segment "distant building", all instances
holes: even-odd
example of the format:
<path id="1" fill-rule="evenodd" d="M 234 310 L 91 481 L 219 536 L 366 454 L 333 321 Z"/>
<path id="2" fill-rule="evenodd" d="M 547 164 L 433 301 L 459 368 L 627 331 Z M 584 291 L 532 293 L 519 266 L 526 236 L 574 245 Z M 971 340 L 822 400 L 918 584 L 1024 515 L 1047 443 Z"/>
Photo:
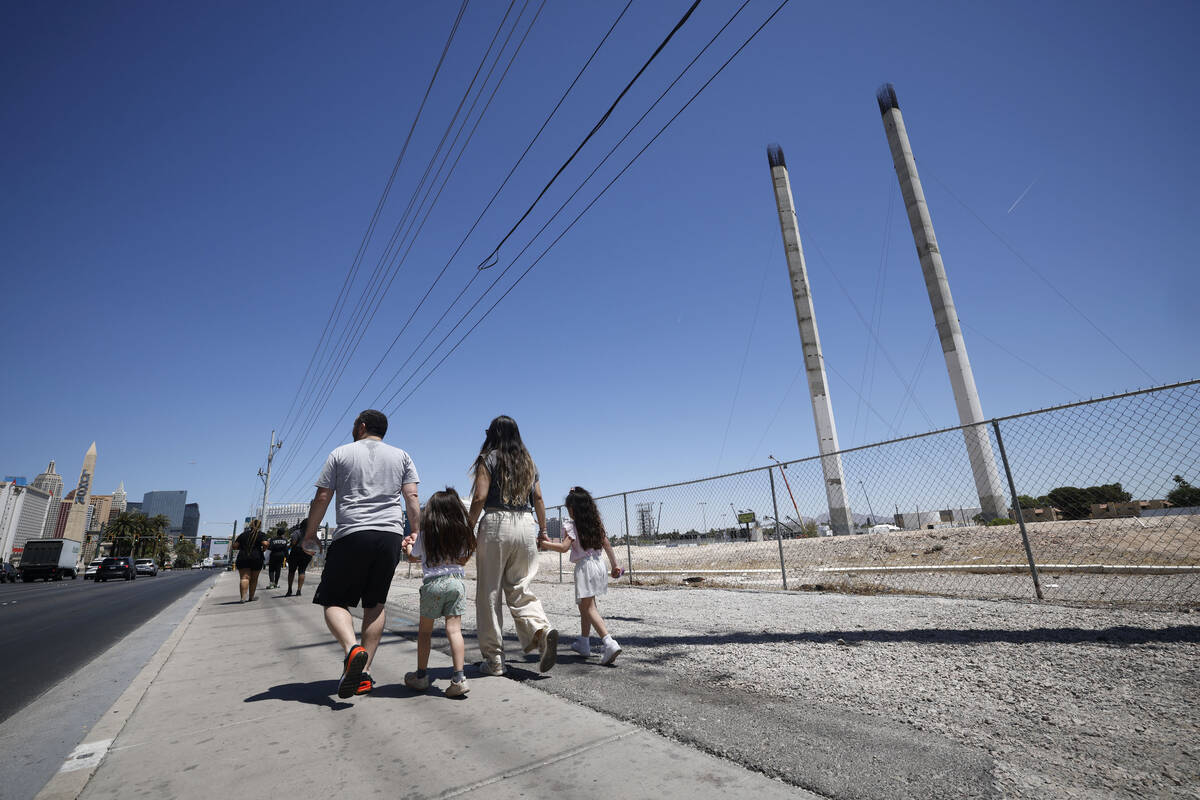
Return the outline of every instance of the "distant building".
<path id="1" fill-rule="evenodd" d="M 38 475 L 34 480 L 33 485 L 37 488 L 50 493 L 51 500 L 42 533 L 41 538 L 54 538 L 59 515 L 59 510 L 62 497 L 63 483 L 62 476 L 55 472 L 55 461 L 51 460 L 46 471 Z"/>
<path id="2" fill-rule="evenodd" d="M 1024 522 L 1034 522 L 1057 521 L 1063 519 L 1061 509 L 1050 506 L 1045 507 L 1027 508 L 1021 508 L 1021 517 Z M 1014 520 L 1018 519 L 1017 513 L 1015 509 L 1010 508 L 1007 513 L 1010 519 Z"/>
<path id="3" fill-rule="evenodd" d="M 75 492 L 72 490 L 60 502 L 58 516 L 53 534 L 50 538 L 62 538 L 69 518 L 69 514 Z"/>
<path id="4" fill-rule="evenodd" d="M 185 505 L 184 511 L 183 528 L 182 534 L 183 538 L 196 539 L 199 535 L 200 512 L 198 503 L 189 503 Z"/>
<path id="5" fill-rule="evenodd" d="M 92 510 L 92 515 L 88 521 L 88 525 L 85 530 L 91 532 L 95 532 L 102 531 L 110 518 L 113 495 L 90 495 L 89 504 Z"/>
<path id="6" fill-rule="evenodd" d="M 562 539 L 562 520 L 556 517 L 551 517 L 546 520 L 547 524 L 547 535 L 553 539 Z"/>
<path id="7" fill-rule="evenodd" d="M 1150 510 L 1158 510 L 1170 507 L 1170 503 L 1164 500 L 1132 500 L 1134 501 L 1096 504 L 1090 506 L 1089 519 L 1108 519 L 1128 517 L 1140 517 L 1143 511 Z"/>
<path id="8" fill-rule="evenodd" d="M 154 491 L 145 493 L 141 505 L 141 513 L 148 517 L 152 518 L 160 514 L 166 516 L 170 521 L 168 532 L 168 538 L 176 539 L 183 534 L 184 519 L 187 502 L 187 490 L 172 490 L 170 491 Z"/>
<path id="9" fill-rule="evenodd" d="M 41 538 L 51 498 L 49 493 L 35 487 L 7 482 L 0 484 L 0 547 L 0 558 L 17 561 L 28 540 Z"/>
<path id="10" fill-rule="evenodd" d="M 291 527 L 307 519 L 309 512 L 309 503 L 290 503 L 288 504 L 268 504 L 264 529 L 268 531 L 280 522 L 284 522 Z"/>
<path id="11" fill-rule="evenodd" d="M 121 513 L 127 511 L 127 497 L 122 480 L 117 490 L 112 495 L 111 515 Z"/>
<path id="12" fill-rule="evenodd" d="M 127 501 L 125 511 L 128 513 L 142 513 L 142 502 L 132 501 Z"/>

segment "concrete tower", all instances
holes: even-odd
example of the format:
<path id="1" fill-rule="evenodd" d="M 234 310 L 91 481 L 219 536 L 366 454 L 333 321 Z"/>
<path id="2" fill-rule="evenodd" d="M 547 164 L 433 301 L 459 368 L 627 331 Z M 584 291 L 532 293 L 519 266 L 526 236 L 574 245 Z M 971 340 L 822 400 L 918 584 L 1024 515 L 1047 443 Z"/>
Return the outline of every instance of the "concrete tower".
<path id="1" fill-rule="evenodd" d="M 787 167 L 782 149 L 776 144 L 767 148 L 782 235 L 803 351 L 803 355 L 822 465 L 830 518 L 830 527 L 835 535 L 849 534 L 853 526 L 846 493 L 844 474 L 821 347 L 815 317 Z"/>
<path id="2" fill-rule="evenodd" d="M 990 518 L 1003 516 L 1005 512 L 1004 488 L 998 473 L 988 431 L 982 424 L 984 417 L 941 255 L 894 88 L 888 83 L 876 95 L 913 235 L 956 403 L 960 425 L 973 425 L 962 430 L 983 514 Z"/>
<path id="3" fill-rule="evenodd" d="M 75 490 L 62 538 L 82 542 L 88 521 L 87 510 L 89 506 L 90 490 L 93 481 L 97 454 L 96 445 L 94 441 L 86 452 L 80 475 L 79 481 Z"/>
<path id="4" fill-rule="evenodd" d="M 46 471 L 38 475 L 33 482 L 34 486 L 50 494 L 51 498 L 43 530 L 41 534 L 41 538 L 52 538 L 57 524 L 59 507 L 62 496 L 63 483 L 62 476 L 55 472 L 55 461 L 51 460 Z"/>

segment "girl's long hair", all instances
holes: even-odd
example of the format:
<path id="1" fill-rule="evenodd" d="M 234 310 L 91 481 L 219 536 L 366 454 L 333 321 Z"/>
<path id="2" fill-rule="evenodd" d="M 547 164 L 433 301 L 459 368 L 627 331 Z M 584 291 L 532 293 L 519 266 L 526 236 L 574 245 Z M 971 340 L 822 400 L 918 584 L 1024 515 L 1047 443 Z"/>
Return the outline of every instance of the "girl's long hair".
<path id="1" fill-rule="evenodd" d="M 587 490 L 577 486 L 569 491 L 565 503 L 574 522 L 580 545 L 584 550 L 597 550 L 601 548 L 606 537 L 606 532 L 596 502 Z"/>
<path id="2" fill-rule="evenodd" d="M 426 564 L 435 565 L 457 562 L 462 556 L 474 553 L 476 546 L 476 539 L 469 525 L 467 514 L 460 497 L 454 488 L 448 487 L 442 491 L 434 493 L 427 501 L 421 515 L 421 532 Z"/>
<path id="3" fill-rule="evenodd" d="M 496 452 L 496 466 L 490 477 L 492 482 L 498 485 L 502 502 L 507 505 L 517 505 L 526 502 L 535 483 L 536 467 L 530 454 L 522 441 L 517 423 L 510 417 L 502 415 L 492 420 L 486 432 L 485 439 L 471 470 L 476 473 L 483 468 L 485 460 L 490 452 Z"/>

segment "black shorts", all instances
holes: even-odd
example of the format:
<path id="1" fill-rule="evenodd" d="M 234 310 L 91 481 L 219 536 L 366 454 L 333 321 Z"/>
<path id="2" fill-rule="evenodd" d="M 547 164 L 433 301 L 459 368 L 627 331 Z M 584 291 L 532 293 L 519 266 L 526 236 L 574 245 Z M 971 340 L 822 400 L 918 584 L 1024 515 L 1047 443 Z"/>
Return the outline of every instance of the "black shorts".
<path id="1" fill-rule="evenodd" d="M 289 553 L 287 557 L 289 572 L 297 571 L 304 574 L 313 557 L 299 548 L 293 548 Z"/>
<path id="2" fill-rule="evenodd" d="M 252 555 L 239 555 L 235 561 L 237 569 L 247 569 L 253 571 L 262 571 L 264 564 L 264 558 L 260 555 L 256 557 Z"/>
<path id="3" fill-rule="evenodd" d="M 397 566 L 403 558 L 402 534 L 382 531 L 363 530 L 354 532 L 336 540 L 328 547 L 320 582 L 312 602 L 321 606 L 356 607 L 361 601 L 365 609 L 386 602 L 392 580 Z"/>

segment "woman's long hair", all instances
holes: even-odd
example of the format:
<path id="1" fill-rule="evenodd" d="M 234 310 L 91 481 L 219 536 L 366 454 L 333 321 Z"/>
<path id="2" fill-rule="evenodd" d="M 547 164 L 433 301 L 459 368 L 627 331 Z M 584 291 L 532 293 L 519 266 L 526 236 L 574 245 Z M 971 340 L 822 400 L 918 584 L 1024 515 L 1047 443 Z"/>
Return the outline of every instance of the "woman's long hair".
<path id="1" fill-rule="evenodd" d="M 454 488 L 448 487 L 442 491 L 434 493 L 427 501 L 421 515 L 421 533 L 426 565 L 436 565 L 457 562 L 464 555 L 471 555 L 476 549 L 476 539 L 469 525 L 467 514 L 460 497 Z"/>
<path id="2" fill-rule="evenodd" d="M 580 546 L 586 550 L 598 550 L 602 547 L 606 534 L 596 502 L 587 490 L 577 486 L 569 491 L 565 503 L 574 523 Z"/>
<path id="3" fill-rule="evenodd" d="M 473 472 L 478 473 L 490 452 L 496 452 L 496 465 L 490 477 L 492 482 L 498 485 L 502 502 L 507 505 L 517 505 L 526 502 L 535 483 L 536 467 L 532 458 L 522 441 L 517 423 L 510 417 L 502 415 L 492 420 L 486 433 L 485 439 L 473 466 Z"/>

